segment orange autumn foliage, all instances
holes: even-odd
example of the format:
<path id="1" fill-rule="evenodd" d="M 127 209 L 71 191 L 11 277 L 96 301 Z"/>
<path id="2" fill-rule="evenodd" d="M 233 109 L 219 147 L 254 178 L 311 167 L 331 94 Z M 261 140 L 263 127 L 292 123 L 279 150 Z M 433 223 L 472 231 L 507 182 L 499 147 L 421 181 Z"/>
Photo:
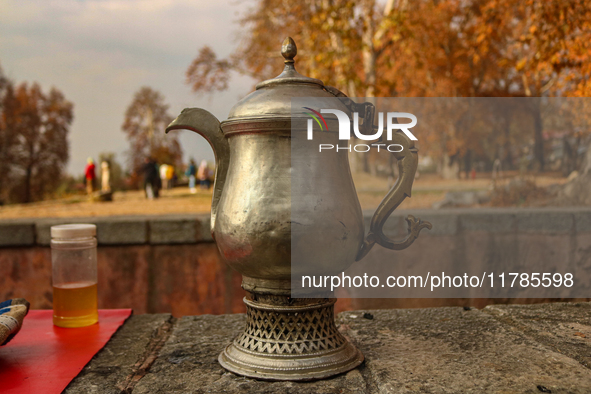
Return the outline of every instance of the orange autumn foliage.
<path id="1" fill-rule="evenodd" d="M 258 81 L 279 75 L 281 68 L 278 46 L 285 36 L 292 36 L 298 44 L 297 68 L 303 74 L 323 80 L 325 84 L 337 87 L 351 97 L 462 97 L 591 96 L 591 5 L 585 0 L 389 0 L 384 3 L 373 0 L 308 0 L 293 2 L 278 0 L 259 0 L 241 19 L 241 40 L 234 54 L 227 59 L 218 59 L 211 50 L 202 49 L 187 71 L 187 80 L 196 92 L 227 88 L 228 74 L 234 71 L 249 75 Z M 450 130 L 433 130 L 431 135 L 425 136 L 420 149 L 436 158 L 442 155 L 462 157 L 470 152 L 483 151 L 482 136 Z M 534 151 L 541 170 L 544 163 L 544 145 L 539 106 L 529 109 L 536 124 L 534 135 L 500 134 L 494 145 L 503 146 L 512 143 L 523 143 L 533 137 L 535 141 Z"/>

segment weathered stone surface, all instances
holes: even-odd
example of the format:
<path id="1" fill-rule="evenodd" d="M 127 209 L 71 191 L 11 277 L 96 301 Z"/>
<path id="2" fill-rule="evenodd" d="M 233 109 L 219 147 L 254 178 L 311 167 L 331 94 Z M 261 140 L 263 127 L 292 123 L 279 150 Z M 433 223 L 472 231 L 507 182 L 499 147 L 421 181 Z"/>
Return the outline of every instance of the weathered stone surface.
<path id="1" fill-rule="evenodd" d="M 36 244 L 44 246 L 49 246 L 51 242 L 51 227 L 55 225 L 65 224 L 82 223 L 88 223 L 88 221 L 80 220 L 77 218 L 65 219 L 44 219 L 46 218 L 35 221 L 36 240 Z"/>
<path id="2" fill-rule="evenodd" d="M 591 304 L 585 303 L 561 303 L 530 305 L 495 305 L 487 306 L 483 311 L 493 316 L 499 321 L 520 331 L 552 350 L 563 354 L 576 360 L 587 368 L 591 368 Z"/>
<path id="3" fill-rule="evenodd" d="M 175 218 L 173 219 L 165 219 L 151 220 L 149 223 L 150 227 L 149 238 L 149 244 L 168 244 L 191 243 L 195 243 L 197 236 L 196 230 L 198 225 L 195 219 L 189 219 Z"/>
<path id="4" fill-rule="evenodd" d="M 92 393 L 111 394 L 122 393 L 132 388 L 136 381 L 141 378 L 159 351 L 171 329 L 172 323 L 172 317 L 168 314 L 158 314 L 156 315 L 142 315 L 130 317 L 111 339 L 105 348 L 100 351 L 83 370 L 68 386 L 64 392 L 66 394 Z"/>
<path id="5" fill-rule="evenodd" d="M 591 233 L 591 212 L 587 211 L 580 211 L 582 212 L 577 212 L 575 215 L 575 222 L 576 232 L 579 233 Z"/>
<path id="6" fill-rule="evenodd" d="M 516 212 L 517 222 L 517 228 L 519 232 L 528 233 L 567 234 L 574 230 L 574 220 L 573 213 L 567 210 L 563 211 L 558 210 L 549 212 L 546 210 L 525 210 Z"/>
<path id="7" fill-rule="evenodd" d="M 144 324 L 136 317 L 130 320 L 74 381 L 67 392 L 123 393 L 125 389 L 133 394 L 186 393 L 517 393 L 591 393 L 590 347 L 591 325 L 591 303 L 488 307 L 481 311 L 467 308 L 446 308 L 370 311 L 344 312 L 337 319 L 340 328 L 364 353 L 366 360 L 359 368 L 346 374 L 322 381 L 300 383 L 290 382 L 267 382 L 240 377 L 222 369 L 217 362 L 218 353 L 243 329 L 245 315 L 197 316 L 185 317 L 176 321 L 169 332 L 163 330 L 157 331 L 156 323 Z M 137 343 L 131 343 L 132 333 L 138 329 Z M 146 332 L 157 333 L 150 340 L 146 336 Z M 142 353 L 141 346 L 149 349 Z"/>
<path id="8" fill-rule="evenodd" d="M 211 243 L 172 246 L 168 245 L 153 246 L 149 257 L 148 276 L 148 312 L 169 312 L 176 316 L 245 312 L 245 308 L 242 300 L 245 294 L 240 286 L 242 278 L 238 273 L 222 262 L 215 244 Z"/>
<path id="9" fill-rule="evenodd" d="M 300 394 L 333 393 L 358 393 L 366 391 L 366 386 L 360 372 L 356 370 L 329 380 L 305 383 L 279 382 L 267 382 L 244 378 L 225 371 L 217 362 L 218 355 L 244 327 L 244 315 L 227 315 L 219 316 L 203 315 L 205 316 L 183 317 L 178 323 L 148 374 L 142 378 L 133 390 L 133 394 L 196 393 L 296 393 Z"/>
<path id="10" fill-rule="evenodd" d="M 591 273 L 591 232 L 578 234 L 575 239 L 576 241 L 576 246 L 574 254 L 574 266 L 583 273 Z M 591 292 L 591 279 L 590 275 L 578 275 L 576 285 L 588 290 L 584 297 L 589 297 Z"/>
<path id="11" fill-rule="evenodd" d="M 574 243 L 570 236 L 562 234 L 551 235 L 529 234 L 521 234 L 519 240 L 517 257 L 516 261 L 521 263 L 521 272 L 533 272 L 548 273 L 557 272 L 562 274 L 569 273 L 574 273 L 576 277 L 588 277 L 589 275 L 585 274 L 576 267 L 573 260 L 574 252 Z M 509 292 L 505 293 L 508 297 L 555 298 L 581 297 L 588 296 L 589 292 L 585 291 L 586 294 L 573 294 L 573 291 L 578 290 L 578 286 L 569 288 L 564 286 L 558 288 L 554 287 L 540 287 L 536 288 L 532 286 L 520 289 L 514 288 Z M 518 270 L 519 265 L 513 265 L 511 272 Z"/>
<path id="12" fill-rule="evenodd" d="M 490 233 L 514 233 L 515 229 L 515 215 L 508 213 L 500 214 L 486 210 L 482 212 L 478 210 L 472 210 L 474 211 L 460 215 L 460 221 L 462 229 L 469 232 L 478 231 Z"/>
<path id="13" fill-rule="evenodd" d="M 360 312 L 348 312 L 340 315 L 342 323 L 348 325 L 352 336 L 366 356 L 365 368 L 360 370 L 369 387 L 376 387 L 374 392 L 387 393 L 478 393 L 487 392 L 532 393 L 539 392 L 537 386 L 547 387 L 553 393 L 585 393 L 591 391 L 591 372 L 576 361 L 547 347 L 499 322 L 490 316 L 477 310 L 465 310 L 461 308 L 438 308 L 436 309 L 372 311 L 374 318 L 370 320 L 364 319 Z"/>
<path id="14" fill-rule="evenodd" d="M 119 219 L 102 220 L 96 222 L 97 228 L 97 242 L 102 245 L 131 244 L 145 244 L 148 240 L 148 224 L 146 220 L 141 218 L 135 218 L 131 216 Z"/>
<path id="15" fill-rule="evenodd" d="M 197 223 L 196 238 L 198 242 L 214 242 L 211 234 L 211 216 L 208 214 L 202 214 L 196 216 Z"/>
<path id="16" fill-rule="evenodd" d="M 4 300 L 18 297 L 22 297 L 29 301 L 33 309 L 52 309 L 51 256 L 49 248 L 33 247 L 19 247 L 17 248 L 6 248 L 0 249 L 0 299 Z"/>
<path id="17" fill-rule="evenodd" d="M 25 246 L 34 245 L 35 241 L 35 227 L 33 223 L 17 221 L 4 221 L 0 223 L 0 247 L 5 246 Z"/>

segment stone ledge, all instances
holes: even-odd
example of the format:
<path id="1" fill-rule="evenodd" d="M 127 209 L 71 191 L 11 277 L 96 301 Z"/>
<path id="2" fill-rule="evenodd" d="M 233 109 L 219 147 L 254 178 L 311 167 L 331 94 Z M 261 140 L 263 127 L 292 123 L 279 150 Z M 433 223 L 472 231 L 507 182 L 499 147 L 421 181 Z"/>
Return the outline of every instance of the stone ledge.
<path id="1" fill-rule="evenodd" d="M 33 245 L 35 242 L 35 225 L 32 223 L 25 223 L 9 220 L 11 221 L 0 221 L 0 247 L 7 246 L 24 246 Z"/>
<path id="2" fill-rule="evenodd" d="M 421 231 L 421 236 L 454 236 L 461 233 L 476 232 L 484 232 L 494 234 L 508 233 L 517 234 L 563 234 L 591 232 L 591 207 L 571 207 L 565 208 L 553 207 L 551 208 L 458 208 L 435 210 L 431 209 L 401 210 L 395 210 L 384 227 L 389 229 L 392 234 L 406 234 L 407 223 L 403 220 L 409 214 L 433 224 L 433 229 Z M 373 210 L 365 210 L 364 214 L 367 229 L 373 214 Z"/>
<path id="3" fill-rule="evenodd" d="M 150 228 L 149 241 L 150 244 L 168 244 L 189 243 L 193 243 L 197 241 L 197 221 L 182 219 L 176 220 L 156 219 L 148 222 Z"/>
<path id="4" fill-rule="evenodd" d="M 97 243 L 104 245 L 145 244 L 148 240 L 148 222 L 144 220 L 138 220 L 130 217 L 121 220 L 109 221 L 95 221 L 97 228 Z"/>
<path id="5" fill-rule="evenodd" d="M 515 223 L 516 215 L 511 213 L 501 214 L 501 215 L 489 212 L 481 213 L 475 210 L 475 212 L 464 214 L 460 216 L 460 220 L 461 226 L 464 231 L 480 231 L 492 233 L 508 233 L 515 232 Z"/>
<path id="6" fill-rule="evenodd" d="M 146 354 L 138 349 L 156 340 L 145 340 L 146 333 L 154 328 L 144 328 L 144 316 L 133 316 L 69 386 L 70 392 L 117 393 L 150 394 L 223 392 L 228 393 L 450 393 L 514 392 L 525 393 L 591 393 L 591 372 L 589 368 L 591 325 L 589 303 L 555 304 L 496 306 L 481 310 L 451 307 L 445 308 L 370 311 L 372 319 L 364 318 L 365 311 L 342 312 L 337 319 L 340 328 L 364 353 L 366 360 L 359 368 L 331 379 L 304 383 L 259 381 L 238 376 L 223 370 L 217 362 L 218 353 L 243 329 L 244 315 L 188 316 L 176 321 L 168 333 L 154 333 L 165 341 L 155 359 L 134 384 L 123 389 L 117 385 L 125 371 L 131 371 L 133 359 L 138 358 L 134 365 L 141 364 Z M 134 330 L 138 330 L 139 345 L 127 352 L 124 346 Z"/>
<path id="7" fill-rule="evenodd" d="M 51 226 L 62 224 L 79 223 L 86 223 L 97 224 L 97 241 L 99 245 L 178 244 L 192 244 L 213 241 L 209 230 L 210 222 L 209 214 L 187 215 L 182 215 L 168 215 L 93 217 L 53 218 L 0 220 L 0 247 L 19 246 L 49 246 L 51 241 L 50 230 Z"/>
<path id="8" fill-rule="evenodd" d="M 576 222 L 575 224 L 577 233 L 583 233 L 581 232 L 591 233 L 591 212 L 585 211 L 581 211 L 583 212 L 578 212 L 575 216 Z"/>
<path id="9" fill-rule="evenodd" d="M 50 242 L 50 227 L 57 224 L 74 223 L 97 223 L 97 238 L 99 245 L 166 244 L 188 244 L 213 241 L 210 232 L 210 221 L 209 214 L 176 214 L 172 215 L 92 217 L 22 219 L 0 220 L 0 247 L 41 245 L 48 246 Z M 567 235 L 591 233 L 591 208 L 587 207 L 572 208 L 523 209 L 509 208 L 446 209 L 442 210 L 396 210 L 384 226 L 384 232 L 393 237 L 405 236 L 408 226 L 404 218 L 409 214 L 433 224 L 433 229 L 422 231 L 421 237 L 444 236 L 453 236 L 473 232 L 483 232 L 493 234 L 550 234 Z M 374 211 L 364 211 L 365 228 L 368 229 Z"/>
<path id="10" fill-rule="evenodd" d="M 574 230 L 574 218 L 572 213 L 566 212 L 551 212 L 519 212 L 517 215 L 517 228 L 519 232 L 528 233 L 566 234 L 567 234 Z"/>

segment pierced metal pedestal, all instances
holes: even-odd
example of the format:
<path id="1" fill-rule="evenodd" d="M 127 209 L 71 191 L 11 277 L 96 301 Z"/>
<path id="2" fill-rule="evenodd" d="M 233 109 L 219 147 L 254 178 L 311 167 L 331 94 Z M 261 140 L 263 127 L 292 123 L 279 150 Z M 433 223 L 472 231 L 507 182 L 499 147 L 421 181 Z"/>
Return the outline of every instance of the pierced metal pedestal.
<path id="1" fill-rule="evenodd" d="M 348 341 L 338 330 L 334 321 L 334 307 L 335 299 L 295 299 L 282 295 L 262 295 L 249 292 L 244 301 L 247 307 L 247 321 L 245 331 L 234 340 L 219 356 L 219 362 L 226 369 L 237 374 L 253 378 L 269 380 L 286 380 L 297 381 L 321 379 L 348 371 L 358 366 L 365 359 L 360 351 Z"/>

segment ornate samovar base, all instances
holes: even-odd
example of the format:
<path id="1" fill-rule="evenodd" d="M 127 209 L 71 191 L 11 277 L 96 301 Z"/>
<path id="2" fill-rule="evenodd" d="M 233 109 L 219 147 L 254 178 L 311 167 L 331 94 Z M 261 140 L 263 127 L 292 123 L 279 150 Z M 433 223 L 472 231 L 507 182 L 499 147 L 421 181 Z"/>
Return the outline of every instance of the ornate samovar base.
<path id="1" fill-rule="evenodd" d="M 337 300 L 327 298 L 293 299 L 285 295 L 265 295 L 249 292 L 244 301 L 247 307 L 247 321 L 245 331 L 226 347 L 219 357 L 220 364 L 226 369 L 237 374 L 257 379 L 299 381 L 325 378 L 351 370 L 363 362 L 364 358 L 360 351 L 348 341 L 337 329 L 334 319 L 334 304 Z"/>

